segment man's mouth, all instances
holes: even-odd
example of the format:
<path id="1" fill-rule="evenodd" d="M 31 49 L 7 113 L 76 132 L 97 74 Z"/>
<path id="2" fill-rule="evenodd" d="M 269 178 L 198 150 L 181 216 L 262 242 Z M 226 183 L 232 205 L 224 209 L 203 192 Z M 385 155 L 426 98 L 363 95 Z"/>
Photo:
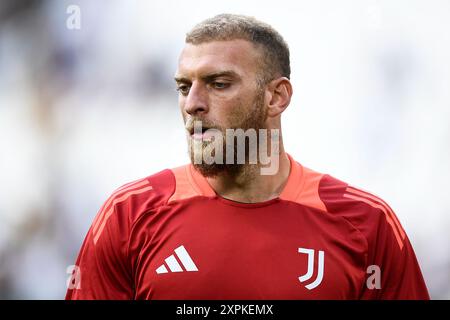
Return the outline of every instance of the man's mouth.
<path id="1" fill-rule="evenodd" d="M 192 135 L 196 132 L 195 131 L 194 127 L 192 127 L 188 129 L 189 134 Z M 201 131 L 202 135 L 206 130 L 210 129 L 206 127 L 201 127 Z"/>
<path id="2" fill-rule="evenodd" d="M 209 140 L 213 135 L 213 133 L 218 131 L 218 129 L 206 127 L 201 127 L 201 131 L 200 132 L 197 128 L 197 131 L 192 128 L 191 127 L 188 131 L 192 139 L 205 140 Z"/>

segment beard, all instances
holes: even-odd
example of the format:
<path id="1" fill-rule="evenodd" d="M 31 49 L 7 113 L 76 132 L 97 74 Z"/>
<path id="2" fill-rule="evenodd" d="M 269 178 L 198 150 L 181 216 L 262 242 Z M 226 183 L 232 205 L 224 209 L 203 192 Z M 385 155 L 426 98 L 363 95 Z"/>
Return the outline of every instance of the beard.
<path id="1" fill-rule="evenodd" d="M 251 152 L 257 152 L 256 148 L 259 144 L 259 129 L 265 129 L 265 121 L 267 117 L 267 111 L 264 104 L 264 96 L 262 90 L 258 90 L 252 103 L 252 108 L 249 109 L 243 105 L 236 108 L 237 112 L 231 115 L 229 120 L 230 128 L 225 128 L 216 123 L 202 121 L 201 119 L 195 119 L 191 118 L 186 124 L 188 131 L 192 129 L 194 121 L 201 121 L 203 129 L 213 129 L 220 134 L 222 149 L 221 151 L 222 161 L 209 163 L 202 161 L 196 161 L 196 154 L 201 155 L 203 160 L 207 154 L 212 158 L 216 157 L 215 141 L 194 141 L 192 136 L 188 136 L 189 153 L 192 165 L 205 177 L 214 177 L 221 174 L 227 175 L 233 177 L 244 176 L 259 165 L 250 162 L 250 156 Z M 244 132 L 250 129 L 256 130 L 256 145 L 250 143 L 249 138 L 245 136 L 244 158 L 244 162 L 238 160 L 238 140 L 234 136 L 228 137 L 226 133 L 226 129 L 242 129 Z M 225 157 L 227 146 L 234 145 L 233 159 L 225 161 Z M 241 111 L 246 109 L 246 113 Z"/>

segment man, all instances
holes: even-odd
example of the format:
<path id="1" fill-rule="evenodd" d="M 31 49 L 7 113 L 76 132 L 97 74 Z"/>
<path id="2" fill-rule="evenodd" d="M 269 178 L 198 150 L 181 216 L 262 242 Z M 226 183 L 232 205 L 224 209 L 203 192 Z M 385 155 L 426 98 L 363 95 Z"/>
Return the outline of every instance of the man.
<path id="1" fill-rule="evenodd" d="M 97 215 L 82 246 L 66 298 L 71 299 L 430 299 L 413 250 L 404 230 L 390 207 L 380 198 L 327 175 L 318 173 L 299 164 L 283 148 L 281 129 L 281 114 L 289 104 L 291 97 L 289 50 L 283 39 L 273 28 L 250 17 L 234 15 L 220 15 L 201 23 L 187 34 L 185 47 L 181 54 L 175 78 L 179 95 L 179 103 L 188 135 L 191 164 L 158 173 L 119 188 L 105 203 Z"/>

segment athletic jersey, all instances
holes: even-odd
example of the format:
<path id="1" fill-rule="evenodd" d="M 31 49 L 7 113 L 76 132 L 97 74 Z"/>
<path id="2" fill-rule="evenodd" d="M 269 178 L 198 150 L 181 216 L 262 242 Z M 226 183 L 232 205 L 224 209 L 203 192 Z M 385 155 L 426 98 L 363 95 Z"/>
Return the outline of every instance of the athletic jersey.
<path id="1" fill-rule="evenodd" d="M 392 209 L 381 199 L 325 174 L 320 174 L 301 165 L 289 156 L 291 167 L 287 183 L 278 198 L 258 203 L 242 203 L 229 200 L 217 195 L 205 179 L 191 164 L 170 170 L 166 170 L 124 186 L 114 192 L 99 211 L 82 245 L 67 294 L 66 299 L 289 299 L 430 299 L 412 245 Z"/>

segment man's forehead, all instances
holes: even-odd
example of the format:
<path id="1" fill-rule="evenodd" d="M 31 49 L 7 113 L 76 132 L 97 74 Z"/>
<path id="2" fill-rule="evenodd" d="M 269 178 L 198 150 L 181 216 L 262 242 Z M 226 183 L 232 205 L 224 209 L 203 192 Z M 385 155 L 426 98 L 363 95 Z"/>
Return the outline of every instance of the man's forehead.
<path id="1" fill-rule="evenodd" d="M 214 41 L 198 44 L 187 43 L 184 48 L 179 58 L 177 74 L 187 75 L 191 73 L 200 74 L 215 72 L 222 70 L 232 70 L 239 74 L 256 71 L 257 63 L 260 58 L 258 50 L 249 41 L 237 39 L 239 40 Z"/>

